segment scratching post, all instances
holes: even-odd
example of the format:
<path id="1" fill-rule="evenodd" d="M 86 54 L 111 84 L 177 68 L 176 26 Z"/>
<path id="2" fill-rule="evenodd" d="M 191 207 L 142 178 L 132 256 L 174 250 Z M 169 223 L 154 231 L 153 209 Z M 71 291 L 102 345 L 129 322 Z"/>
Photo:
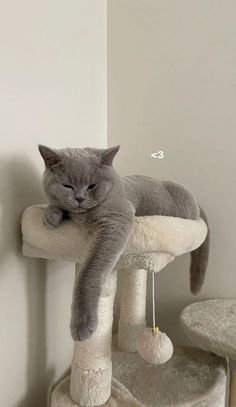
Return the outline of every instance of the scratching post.
<path id="1" fill-rule="evenodd" d="M 83 342 L 75 342 L 71 375 L 59 382 L 52 392 L 51 407 L 88 407 L 104 405 L 108 407 L 174 406 L 181 407 L 185 405 L 189 407 L 223 407 L 225 390 L 225 361 L 220 358 L 195 349 L 176 349 L 172 358 L 162 366 L 146 363 L 151 353 L 151 361 L 161 363 L 169 358 L 160 360 L 159 354 L 147 352 L 144 361 L 135 351 L 137 333 L 145 328 L 146 294 L 146 284 L 147 272 L 157 273 L 178 256 L 193 250 L 200 246 L 206 237 L 207 227 L 202 219 L 193 220 L 161 216 L 135 217 L 133 229 L 128 242 L 116 266 L 117 269 L 122 269 L 121 302 L 118 341 L 120 350 L 114 347 L 111 360 L 111 334 L 114 298 L 116 287 L 116 271 L 110 272 L 105 282 L 98 309 L 98 327 L 91 337 Z M 77 272 L 86 255 L 90 237 L 71 220 L 66 220 L 57 228 L 50 230 L 45 227 L 42 220 L 45 206 L 37 205 L 28 208 L 24 213 L 22 219 L 23 252 L 25 256 L 71 261 L 75 263 Z M 231 388 L 235 387 L 235 375 L 231 375 Z M 234 403 L 233 392 L 231 392 L 231 407 Z M 149 339 L 149 347 L 152 351 L 152 343 Z M 233 365 L 230 370 L 235 371 Z"/>
<path id="2" fill-rule="evenodd" d="M 116 271 L 112 271 L 107 277 L 99 303 L 98 310 L 99 319 L 97 328 L 93 335 L 88 339 L 82 342 L 75 342 L 72 364 L 70 388 L 70 393 L 72 400 L 82 407 L 98 406 L 104 404 L 109 398 L 111 394 L 112 362 L 111 364 L 111 339 L 113 315 L 113 306 L 116 289 Z M 76 264 L 76 272 L 79 272 L 79 266 Z M 59 406 L 59 404 L 55 404 L 55 407 Z"/>
<path id="3" fill-rule="evenodd" d="M 144 329 L 146 325 L 146 292 L 147 270 L 130 270 L 122 269 L 120 301 L 120 314 L 118 334 L 118 346 L 122 351 L 132 352 L 136 351 L 136 340 L 138 333 Z"/>

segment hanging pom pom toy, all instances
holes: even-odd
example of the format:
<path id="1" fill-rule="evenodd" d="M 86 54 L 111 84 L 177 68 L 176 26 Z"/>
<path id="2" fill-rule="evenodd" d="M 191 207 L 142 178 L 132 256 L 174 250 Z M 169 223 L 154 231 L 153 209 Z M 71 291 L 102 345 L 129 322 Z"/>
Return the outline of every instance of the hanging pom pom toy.
<path id="1" fill-rule="evenodd" d="M 138 334 L 136 344 L 137 350 L 141 357 L 148 362 L 154 364 L 162 364 L 168 361 L 172 357 L 173 351 L 173 345 L 169 337 L 164 333 L 160 331 L 156 325 L 155 316 L 155 290 L 154 271 L 152 274 L 152 295 L 153 317 L 153 328 L 147 328 L 143 331 Z"/>

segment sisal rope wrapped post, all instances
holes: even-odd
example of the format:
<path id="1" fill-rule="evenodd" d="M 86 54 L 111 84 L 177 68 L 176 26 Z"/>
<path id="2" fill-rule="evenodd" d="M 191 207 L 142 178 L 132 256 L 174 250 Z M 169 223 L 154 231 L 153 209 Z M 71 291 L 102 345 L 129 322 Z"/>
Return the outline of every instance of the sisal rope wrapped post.
<path id="1" fill-rule="evenodd" d="M 80 342 L 75 342 L 74 347 L 74 353 L 72 363 L 70 389 L 70 395 L 73 401 L 81 407 L 89 407 L 102 405 L 107 402 L 111 394 L 112 363 L 111 360 L 111 342 L 113 315 L 113 306 L 116 289 L 116 280 L 117 274 L 114 269 L 107 277 L 99 303 L 98 310 L 99 319 L 97 329 L 90 338 Z M 76 264 L 76 272 L 79 272 L 79 268 Z"/>
<path id="2" fill-rule="evenodd" d="M 230 377 L 229 394 L 229 407 L 236 407 L 236 362 L 231 360 L 229 362 L 230 373 Z"/>
<path id="3" fill-rule="evenodd" d="M 121 274 L 122 272 L 120 303 L 120 313 L 118 333 L 118 346 L 121 350 L 129 352 L 136 352 L 136 339 L 139 332 L 143 330 L 146 326 L 146 293 L 147 275 L 147 271 L 142 269 L 138 270 L 132 270 L 122 269 Z"/>

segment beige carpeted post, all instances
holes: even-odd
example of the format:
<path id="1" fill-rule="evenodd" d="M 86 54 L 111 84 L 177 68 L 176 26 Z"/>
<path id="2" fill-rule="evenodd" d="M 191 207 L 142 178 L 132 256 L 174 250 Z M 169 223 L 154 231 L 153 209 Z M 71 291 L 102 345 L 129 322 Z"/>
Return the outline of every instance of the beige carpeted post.
<path id="1" fill-rule="evenodd" d="M 105 403 L 109 398 L 111 394 L 112 362 L 111 364 L 111 339 L 113 316 L 113 306 L 116 289 L 116 283 L 117 271 L 112 271 L 108 276 L 104 286 L 98 309 L 99 320 L 97 329 L 90 338 L 82 342 L 75 342 L 71 374 L 70 393 L 72 400 L 82 407 L 99 406 Z"/>
<path id="2" fill-rule="evenodd" d="M 235 361 L 231 361 L 229 362 L 230 372 L 230 378 L 229 395 L 229 407 L 236 407 L 236 363 Z"/>
<path id="3" fill-rule="evenodd" d="M 136 338 L 138 333 L 146 327 L 146 291 L 147 271 L 142 269 L 138 270 L 131 270 L 123 269 L 122 274 L 120 302 L 120 314 L 118 336 L 118 346 L 121 350 L 129 352 L 136 352 Z"/>

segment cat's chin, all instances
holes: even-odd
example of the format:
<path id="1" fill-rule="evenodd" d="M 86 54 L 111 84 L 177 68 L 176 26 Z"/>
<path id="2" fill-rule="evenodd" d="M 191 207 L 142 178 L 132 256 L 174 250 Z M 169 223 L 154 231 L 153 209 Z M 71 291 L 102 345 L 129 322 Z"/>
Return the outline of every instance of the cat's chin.
<path id="1" fill-rule="evenodd" d="M 77 214 L 88 212 L 87 211 L 92 208 L 88 208 L 79 207 L 71 209 L 71 212 Z"/>

